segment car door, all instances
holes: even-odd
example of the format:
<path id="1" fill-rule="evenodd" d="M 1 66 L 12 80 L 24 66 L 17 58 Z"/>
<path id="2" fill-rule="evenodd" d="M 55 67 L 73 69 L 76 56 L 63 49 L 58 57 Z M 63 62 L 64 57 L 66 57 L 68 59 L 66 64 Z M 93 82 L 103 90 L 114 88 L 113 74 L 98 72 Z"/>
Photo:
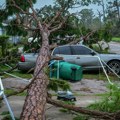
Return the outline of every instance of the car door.
<path id="1" fill-rule="evenodd" d="M 90 69 L 93 68 L 99 68 L 100 67 L 100 63 L 98 59 L 97 55 L 93 50 L 85 46 L 81 45 L 73 45 L 75 46 L 71 46 L 72 56 L 75 60 L 75 64 L 80 65 L 85 68 L 89 69 L 90 67 Z M 92 52 L 94 52 L 95 53 L 93 56 Z"/>
<path id="2" fill-rule="evenodd" d="M 63 57 L 63 61 L 64 60 L 67 62 L 74 63 L 75 65 L 75 58 L 73 58 L 71 51 L 71 47 L 66 45 L 67 46 L 60 46 L 54 49 L 52 55 L 54 56 L 58 56 Z"/>

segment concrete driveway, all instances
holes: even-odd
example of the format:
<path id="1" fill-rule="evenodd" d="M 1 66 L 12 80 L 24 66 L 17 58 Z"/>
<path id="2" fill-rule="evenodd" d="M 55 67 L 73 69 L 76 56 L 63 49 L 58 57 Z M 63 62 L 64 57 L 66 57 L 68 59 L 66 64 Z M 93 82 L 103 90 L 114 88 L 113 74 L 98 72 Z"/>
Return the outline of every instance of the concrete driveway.
<path id="1" fill-rule="evenodd" d="M 109 42 L 110 50 L 111 53 L 115 53 L 120 54 L 120 43 L 114 42 Z"/>
<path id="2" fill-rule="evenodd" d="M 77 101 L 75 103 L 76 106 L 85 107 L 92 103 L 96 102 L 100 100 L 100 97 L 95 95 L 96 94 L 100 93 L 105 93 L 107 91 L 106 84 L 104 81 L 99 81 L 95 79 L 93 80 L 81 79 L 83 80 L 74 83 L 70 83 L 71 88 L 74 93 L 77 94 L 76 97 Z M 47 120 L 74 120 L 72 119 L 76 116 L 73 114 L 62 112 L 60 112 L 60 110 L 61 108 L 53 106 L 54 105 L 47 104 L 46 109 L 46 116 Z M 11 98 L 10 96 L 8 100 L 10 104 L 15 116 L 18 118 L 19 118 L 20 114 L 21 113 L 25 98 L 25 96 L 12 96 Z M 9 86 L 12 88 L 13 88 L 13 84 L 9 82 L 8 81 L 9 80 L 14 82 L 14 86 L 15 88 L 15 80 L 18 85 L 19 80 L 16 81 L 15 78 L 12 81 L 11 79 L 13 78 L 8 78 L 10 79 L 4 79 L 4 85 L 5 87 L 6 80 L 9 84 L 10 85 L 6 84 L 6 87 L 9 88 Z M 3 111 L 8 111 L 6 104 L 3 103 L 3 105 L 0 109 L 0 113 L 5 112 Z M 52 96 L 54 97 L 52 98 L 56 100 L 56 96 Z M 23 84 L 21 84 L 20 88 L 22 86 L 23 88 Z M 1 117 L 0 119 L 4 116 L 0 116 Z M 21 83 L 21 79 L 20 82 Z M 16 86 L 18 87 L 17 85 Z"/>

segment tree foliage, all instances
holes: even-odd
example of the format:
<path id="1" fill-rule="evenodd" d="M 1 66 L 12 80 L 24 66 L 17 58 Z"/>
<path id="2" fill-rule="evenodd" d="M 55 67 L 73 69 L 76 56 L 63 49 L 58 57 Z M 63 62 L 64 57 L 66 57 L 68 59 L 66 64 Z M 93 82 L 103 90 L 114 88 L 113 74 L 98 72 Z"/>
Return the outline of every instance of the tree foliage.
<path id="1" fill-rule="evenodd" d="M 2 55 L 3 57 L 6 56 L 7 50 L 7 45 L 9 36 L 5 35 L 1 35 L 3 36 L 0 36 L 0 45 L 2 49 Z"/>
<path id="2" fill-rule="evenodd" d="M 65 91 L 70 90 L 70 86 L 67 81 L 54 78 L 51 78 L 49 83 L 48 88 L 50 90 L 52 90 L 56 92 L 61 89 Z"/>

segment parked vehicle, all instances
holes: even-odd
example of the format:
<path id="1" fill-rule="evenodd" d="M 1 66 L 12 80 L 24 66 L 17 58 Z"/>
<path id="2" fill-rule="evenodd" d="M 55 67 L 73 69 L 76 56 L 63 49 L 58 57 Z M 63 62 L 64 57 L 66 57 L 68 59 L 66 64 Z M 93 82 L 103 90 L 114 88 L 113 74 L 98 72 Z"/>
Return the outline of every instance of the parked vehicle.
<path id="1" fill-rule="evenodd" d="M 83 70 L 98 70 L 102 68 L 102 67 L 99 61 L 98 56 L 101 59 L 111 68 L 118 74 L 120 74 L 120 55 L 118 54 L 100 54 L 84 45 L 64 45 L 62 46 L 57 47 L 52 51 L 52 55 L 54 56 L 58 56 L 63 57 L 64 60 L 71 63 L 79 65 L 83 67 Z M 38 54 L 31 54 L 27 53 L 29 54 L 23 54 L 21 58 L 21 62 L 19 62 L 18 67 L 19 70 L 27 70 L 31 68 L 35 65 L 36 58 Z M 106 66 L 105 63 L 104 66 Z"/>
<path id="2" fill-rule="evenodd" d="M 36 60 L 38 55 L 38 53 L 25 53 L 21 55 L 20 58 L 20 62 L 18 62 L 18 69 L 22 71 L 27 71 L 35 67 Z"/>
<path id="3" fill-rule="evenodd" d="M 118 54 L 100 54 L 84 45 L 63 45 L 65 46 L 60 46 L 55 48 L 52 53 L 52 55 L 57 56 L 63 57 L 64 60 L 71 63 L 79 65 L 83 67 L 83 70 L 97 70 L 102 69 L 102 67 L 100 63 L 99 58 L 103 61 L 113 70 L 118 74 L 120 74 L 120 55 Z M 106 66 L 104 63 L 104 67 L 106 67 Z"/>
<path id="4" fill-rule="evenodd" d="M 72 92 L 68 91 L 58 91 L 57 98 L 58 100 L 69 101 L 76 101 L 76 97 L 74 96 Z"/>

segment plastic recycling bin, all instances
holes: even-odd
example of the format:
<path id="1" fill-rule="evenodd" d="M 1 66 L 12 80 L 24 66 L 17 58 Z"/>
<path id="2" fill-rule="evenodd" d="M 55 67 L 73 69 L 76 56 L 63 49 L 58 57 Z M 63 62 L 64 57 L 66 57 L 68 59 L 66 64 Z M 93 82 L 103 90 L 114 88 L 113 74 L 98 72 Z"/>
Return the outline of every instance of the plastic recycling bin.
<path id="1" fill-rule="evenodd" d="M 55 77 L 55 78 L 59 77 L 59 78 L 68 80 L 77 81 L 81 80 L 83 76 L 82 69 L 82 67 L 78 65 L 73 64 L 63 61 L 58 62 L 60 63 L 56 62 L 52 65 L 51 76 L 51 77 Z M 59 70 L 59 76 L 58 73 L 58 68 Z M 59 68 L 58 66 L 59 64 Z"/>

